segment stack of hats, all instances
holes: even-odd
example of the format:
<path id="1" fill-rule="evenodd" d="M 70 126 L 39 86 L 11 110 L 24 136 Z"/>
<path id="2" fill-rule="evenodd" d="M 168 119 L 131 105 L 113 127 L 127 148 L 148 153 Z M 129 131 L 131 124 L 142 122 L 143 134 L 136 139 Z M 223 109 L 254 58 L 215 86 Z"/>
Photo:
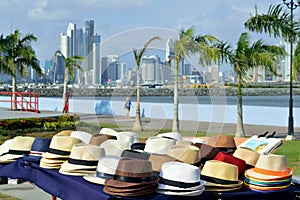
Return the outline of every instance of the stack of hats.
<path id="1" fill-rule="evenodd" d="M 168 195 L 187 196 L 197 196 L 202 194 L 204 190 L 204 186 L 205 182 L 200 180 L 200 168 L 189 164 L 177 162 L 165 162 L 162 166 L 159 176 L 159 181 L 158 188 L 156 192 Z"/>
<path id="2" fill-rule="evenodd" d="M 289 188 L 291 184 L 292 177 L 293 171 L 292 169 L 287 167 L 286 161 L 286 157 L 283 155 L 266 154 L 261 154 L 254 168 L 246 170 L 245 175 L 244 185 L 252 190 L 262 192 L 271 192 L 284 190 Z"/>
<path id="3" fill-rule="evenodd" d="M 207 140 L 207 144 L 214 147 L 219 149 L 221 151 L 230 152 L 236 150 L 236 144 L 233 136 L 229 135 L 220 134 L 220 135 L 208 137 Z"/>
<path id="4" fill-rule="evenodd" d="M 99 161 L 97 166 L 96 173 L 83 176 L 84 179 L 92 183 L 103 185 L 105 184 L 106 179 L 111 178 L 112 178 L 115 173 L 120 159 L 123 159 L 120 157 L 116 156 L 112 156 L 108 155 L 108 156 L 101 157 Z"/>
<path id="5" fill-rule="evenodd" d="M 241 188 L 243 184 L 243 181 L 238 180 L 238 167 L 235 165 L 227 163 L 222 161 L 216 160 L 209 160 L 207 161 L 206 161 L 201 171 L 201 179 L 205 181 L 206 181 L 205 188 L 206 191 L 218 191 L 216 192 L 232 191 L 237 190 Z"/>
<path id="6" fill-rule="evenodd" d="M 110 178 L 105 181 L 105 185 L 103 191 L 111 195 L 118 196 L 138 196 L 151 194 L 155 192 L 157 188 L 158 181 L 158 177 L 154 176 L 152 169 L 151 162 L 146 160 L 123 158 L 119 162 L 117 167 L 115 173 L 112 178 Z"/>
<path id="7" fill-rule="evenodd" d="M 104 149 L 94 145 L 81 143 L 79 144 L 75 144 L 72 149 L 70 154 L 70 158 L 62 164 L 59 173 L 67 175 L 79 176 L 83 176 L 87 174 L 91 174 L 95 173 L 98 162 L 101 157 L 105 156 L 105 152 Z"/>
<path id="8" fill-rule="evenodd" d="M 69 159 L 72 148 L 75 144 L 81 143 L 83 142 L 79 139 L 73 137 L 60 135 L 54 135 L 51 140 L 48 152 L 42 154 L 42 158 L 40 161 L 40 167 L 44 168 L 53 169 L 59 169 L 64 162 Z"/>
<path id="9" fill-rule="evenodd" d="M 15 161 L 19 158 L 22 158 L 24 154 L 29 154 L 30 151 L 35 138 L 34 137 L 24 136 L 16 136 L 8 143 L 10 144 L 5 146 L 9 149 L 5 150 L 1 150 L 4 152 L 7 152 L 0 156 L 0 163 L 9 163 Z"/>
<path id="10" fill-rule="evenodd" d="M 49 146 L 51 141 L 51 139 L 45 138 L 35 138 L 35 139 L 32 145 L 29 155 L 25 154 L 23 157 L 23 160 L 29 162 L 35 163 L 39 163 L 42 157 L 42 154 L 48 151 L 49 150 Z"/>

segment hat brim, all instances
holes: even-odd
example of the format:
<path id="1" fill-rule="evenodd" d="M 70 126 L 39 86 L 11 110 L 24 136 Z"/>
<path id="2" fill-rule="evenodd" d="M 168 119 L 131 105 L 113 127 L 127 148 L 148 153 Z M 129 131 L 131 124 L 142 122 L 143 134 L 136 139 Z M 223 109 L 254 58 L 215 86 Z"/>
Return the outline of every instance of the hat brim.
<path id="1" fill-rule="evenodd" d="M 226 188 L 237 188 L 241 186 L 242 186 L 243 182 L 244 181 L 238 180 L 238 183 L 234 184 L 220 184 L 207 181 L 206 181 L 205 185 L 206 189 L 207 187 L 211 187 Z"/>
<path id="2" fill-rule="evenodd" d="M 269 186 L 265 187 L 267 186 L 259 186 L 245 183 L 245 185 L 244 183 L 245 187 L 249 188 L 249 189 L 257 191 L 257 190 L 260 191 L 277 191 L 281 190 L 286 189 L 289 187 L 290 187 L 291 184 L 283 186 L 275 186 L 267 187 Z"/>
<path id="3" fill-rule="evenodd" d="M 47 158 L 52 159 L 50 158 L 54 159 L 61 158 L 67 159 L 71 156 L 69 155 L 60 155 L 47 152 L 45 153 L 43 153 L 42 156 L 43 158 Z"/>
<path id="4" fill-rule="evenodd" d="M 212 192 L 220 192 L 235 191 L 240 190 L 242 187 L 242 185 L 241 185 L 237 187 L 228 188 L 220 187 L 209 187 L 205 186 L 205 191 Z"/>
<path id="5" fill-rule="evenodd" d="M 51 159 L 45 158 L 41 158 L 40 162 L 42 163 L 53 164 L 59 164 L 59 165 L 63 164 L 66 160 L 67 159 L 62 160 L 58 159 Z"/>
<path id="6" fill-rule="evenodd" d="M 193 187 L 187 188 L 182 188 L 169 185 L 164 184 L 160 184 L 159 182 L 158 187 L 158 189 L 163 190 L 176 190 L 181 191 L 188 190 L 186 191 L 191 190 L 198 190 L 204 187 L 204 186 L 206 182 L 207 181 L 203 181 L 201 179 L 199 185 Z"/>
<path id="7" fill-rule="evenodd" d="M 19 158 L 21 158 L 24 156 L 22 155 L 10 154 L 6 154 L 0 157 L 0 163 L 3 163 L 12 162 Z"/>
<path id="8" fill-rule="evenodd" d="M 63 168 L 67 170 L 83 170 L 87 169 L 87 170 L 91 169 L 95 169 L 96 171 L 97 166 L 92 166 L 80 165 L 72 164 L 67 161 L 65 161 L 61 166 L 61 168 Z"/>
<path id="9" fill-rule="evenodd" d="M 287 175 L 269 175 L 256 172 L 254 168 L 253 168 L 246 170 L 245 174 L 248 176 L 248 177 L 261 180 L 272 180 L 283 179 L 291 177 L 293 173 L 293 170 L 291 168 L 287 168 Z"/>
<path id="10" fill-rule="evenodd" d="M 204 190 L 204 188 L 202 188 L 197 190 L 191 191 L 175 191 L 167 190 L 163 190 L 159 189 L 155 191 L 158 193 L 168 195 L 184 196 L 198 196 L 202 194 Z"/>
<path id="11" fill-rule="evenodd" d="M 155 176 L 152 177 L 153 181 L 148 182 L 136 183 L 126 182 L 115 180 L 112 178 L 110 178 L 105 181 L 105 185 L 107 185 L 111 187 L 122 188 L 140 187 L 151 185 L 154 183 L 157 183 L 159 178 Z"/>
<path id="12" fill-rule="evenodd" d="M 156 189 L 156 186 L 149 188 L 145 190 L 139 190 L 132 192 L 123 192 L 122 188 L 121 190 L 120 188 L 119 192 L 113 192 L 109 190 L 110 188 L 105 185 L 104 189 L 103 187 L 103 192 L 104 192 L 111 195 L 120 196 L 135 196 L 148 195 L 154 193 L 155 193 Z"/>
<path id="13" fill-rule="evenodd" d="M 60 173 L 64 175 L 75 176 L 84 176 L 88 174 L 92 174 L 95 172 L 93 171 L 82 171 L 84 170 L 78 171 L 73 171 L 71 172 L 65 171 L 61 169 L 60 168 L 59 173 Z"/>
<path id="14" fill-rule="evenodd" d="M 95 173 L 94 174 L 90 174 L 83 176 L 83 180 L 84 179 L 89 182 L 101 185 L 105 185 L 105 181 L 108 179 L 97 177 Z"/>
<path id="15" fill-rule="evenodd" d="M 40 162 L 40 165 L 38 165 L 42 168 L 53 169 L 60 169 L 61 165 L 62 164 L 49 164 Z"/>

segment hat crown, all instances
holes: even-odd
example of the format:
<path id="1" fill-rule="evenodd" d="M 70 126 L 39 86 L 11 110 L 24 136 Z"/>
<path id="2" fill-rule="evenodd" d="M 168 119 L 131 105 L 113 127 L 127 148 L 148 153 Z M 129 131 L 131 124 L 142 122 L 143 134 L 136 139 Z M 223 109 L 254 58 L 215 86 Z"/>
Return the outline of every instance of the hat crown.
<path id="1" fill-rule="evenodd" d="M 180 161 L 190 164 L 194 164 L 195 162 L 199 161 L 199 148 L 195 146 L 191 145 L 172 145 L 168 150 L 167 156 L 168 155 L 174 158 L 175 158 Z"/>
<path id="2" fill-rule="evenodd" d="M 80 139 L 71 137 L 69 136 L 54 135 L 52 138 L 50 145 L 50 148 L 54 149 L 67 151 L 71 151 L 71 150 L 74 145 L 83 142 Z"/>
<path id="3" fill-rule="evenodd" d="M 167 154 L 169 147 L 175 145 L 176 143 L 176 141 L 172 139 L 160 137 L 154 136 L 152 137 L 150 137 L 146 140 L 145 145 L 144 151 L 149 153 L 166 154 Z"/>
<path id="4" fill-rule="evenodd" d="M 117 175 L 131 177 L 148 177 L 153 175 L 152 171 L 152 167 L 151 162 L 147 160 L 131 159 L 124 158 L 119 161 L 115 174 Z"/>
<path id="5" fill-rule="evenodd" d="M 186 163 L 174 162 L 166 162 L 162 165 L 160 173 L 160 177 L 173 181 L 178 181 L 188 183 L 192 183 L 200 181 L 200 169 L 197 167 Z"/>
<path id="6" fill-rule="evenodd" d="M 130 148 L 130 145 L 139 141 L 139 137 L 137 133 L 133 132 L 119 132 L 118 136 L 117 134 L 117 139 L 124 148 Z"/>
<path id="7" fill-rule="evenodd" d="M 112 156 L 108 155 L 110 156 L 105 156 L 101 158 L 100 159 L 97 166 L 97 171 L 103 173 L 113 175 L 115 174 L 119 161 L 123 158 L 116 156 Z"/>
<path id="8" fill-rule="evenodd" d="M 44 138 L 35 138 L 35 139 L 32 144 L 31 151 L 35 151 L 44 152 L 48 151 L 51 140 L 52 139 Z"/>
<path id="9" fill-rule="evenodd" d="M 287 165 L 286 158 L 284 155 L 266 154 L 261 154 L 255 166 L 255 168 L 257 168 L 274 171 L 286 171 L 287 169 Z"/>
<path id="10" fill-rule="evenodd" d="M 9 146 L 10 146 L 9 149 L 14 150 L 26 151 L 30 151 L 33 143 L 35 139 L 34 137 L 24 136 L 16 136 L 18 137 L 14 137 L 11 142 Z"/>
<path id="11" fill-rule="evenodd" d="M 163 133 L 156 135 L 159 137 L 164 137 L 172 139 L 179 141 L 182 140 L 182 137 L 180 133 L 176 132 L 165 132 L 167 133 Z"/>
<path id="12" fill-rule="evenodd" d="M 110 128 L 102 128 L 99 133 L 102 134 L 113 136 L 117 136 L 119 133 L 116 131 Z"/>
<path id="13" fill-rule="evenodd" d="M 109 139 L 105 141 L 100 145 L 100 147 L 105 149 L 106 156 L 107 155 L 119 156 L 121 155 L 123 150 L 125 149 L 118 140 L 110 139 Z"/>
<path id="14" fill-rule="evenodd" d="M 224 180 L 233 181 L 238 181 L 238 167 L 234 165 L 226 163 L 221 161 L 215 160 L 209 160 L 207 161 L 206 161 L 201 171 L 201 175 L 206 175 L 204 176 L 212 177 Z"/>
<path id="15" fill-rule="evenodd" d="M 83 142 L 85 143 L 89 143 L 90 140 L 92 136 L 93 135 L 87 132 L 81 131 L 72 131 L 70 135 L 70 137 L 78 138 L 79 139 Z"/>
<path id="16" fill-rule="evenodd" d="M 98 160 L 105 155 L 105 153 L 104 149 L 94 145 L 81 143 L 79 144 L 75 144 L 72 149 L 70 154 L 70 158 L 74 159 L 87 160 Z"/>
<path id="17" fill-rule="evenodd" d="M 212 136 L 208 138 L 207 144 L 208 144 L 214 147 L 219 148 L 236 148 L 236 146 L 233 136 L 227 135 L 218 135 L 216 136 Z"/>
<path id="18" fill-rule="evenodd" d="M 256 165 L 258 158 L 259 160 L 260 155 L 259 153 L 253 150 L 245 148 L 240 148 L 242 147 L 238 148 L 237 148 L 233 154 L 233 156 L 234 156 L 243 160 L 247 163 L 246 164 L 254 166 Z"/>

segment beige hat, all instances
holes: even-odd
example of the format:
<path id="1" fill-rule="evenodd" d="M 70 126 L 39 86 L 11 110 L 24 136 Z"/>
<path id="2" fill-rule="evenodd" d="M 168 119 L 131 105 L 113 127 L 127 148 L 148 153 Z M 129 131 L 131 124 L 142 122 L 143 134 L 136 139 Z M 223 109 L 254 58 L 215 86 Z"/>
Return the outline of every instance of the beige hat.
<path id="1" fill-rule="evenodd" d="M 169 147 L 172 146 L 176 144 L 176 141 L 172 139 L 155 136 L 151 136 L 153 137 L 150 137 L 146 140 L 145 145 L 144 151 L 148 153 L 165 154 L 167 154 Z"/>
<path id="2" fill-rule="evenodd" d="M 117 139 L 124 148 L 129 149 L 130 149 L 131 144 L 135 143 L 139 141 L 139 137 L 137 133 L 133 132 L 118 132 Z"/>
<path id="3" fill-rule="evenodd" d="M 172 157 L 165 154 L 151 154 L 148 160 L 150 161 L 152 165 L 153 171 L 158 172 L 160 172 L 161 168 L 163 164 L 164 163 L 166 162 L 177 161 L 176 159 Z"/>
<path id="4" fill-rule="evenodd" d="M 259 159 L 260 155 L 259 153 L 253 150 L 245 148 L 244 148 L 241 147 L 237 148 L 233 154 L 233 156 L 241 159 L 245 161 L 247 165 L 255 166 L 258 159 Z"/>
<path id="5" fill-rule="evenodd" d="M 75 144 L 72 149 L 71 151 L 70 158 L 62 164 L 60 169 L 59 172 L 63 174 L 69 173 L 67 174 L 69 175 L 80 175 L 91 174 L 95 172 L 98 162 L 98 161 L 101 157 L 105 156 L 105 151 L 103 148 L 94 145 L 81 143 L 82 144 Z"/>
<path id="6" fill-rule="evenodd" d="M 105 149 L 105 151 L 106 155 L 121 156 L 121 155 L 123 151 L 124 150 L 128 148 L 124 148 L 124 147 L 120 142 L 119 140 L 115 140 L 109 139 L 105 141 L 100 145 L 100 147 Z"/>
<path id="7" fill-rule="evenodd" d="M 23 157 L 23 154 L 29 154 L 30 150 L 35 138 L 34 137 L 22 136 L 17 136 L 12 139 L 7 146 L 9 149 L 7 153 L 1 156 L 0 157 L 0 163 L 9 163 L 14 161 L 19 158 Z"/>
<path id="8" fill-rule="evenodd" d="M 43 153 L 42 157 L 45 158 L 67 158 L 65 159 L 69 158 L 71 150 L 74 145 L 83 142 L 79 139 L 68 136 L 54 135 L 52 138 L 49 148 L 49 151 L 45 153 Z"/>
<path id="9" fill-rule="evenodd" d="M 93 135 L 89 133 L 84 131 L 72 131 L 70 135 L 70 137 L 78 138 L 79 139 L 84 143 L 88 144 L 92 136 Z"/>
<path id="10" fill-rule="evenodd" d="M 267 180 L 265 181 L 273 180 L 282 179 L 291 177 L 293 173 L 292 169 L 287 167 L 287 163 L 286 158 L 284 155 L 266 154 L 261 154 L 254 168 L 248 169 L 245 173 L 248 177 L 260 180 Z"/>
<path id="11" fill-rule="evenodd" d="M 205 180 L 207 183 L 205 184 L 206 190 L 207 190 L 209 186 L 211 191 L 221 191 L 224 189 L 228 190 L 229 187 L 232 190 L 238 189 L 242 186 L 243 182 L 238 179 L 238 167 L 235 165 L 216 160 L 209 160 L 207 161 L 206 161 L 201 171 L 201 179 Z"/>
<path id="12" fill-rule="evenodd" d="M 166 133 L 161 133 L 156 136 L 161 137 L 163 137 L 173 139 L 179 141 L 183 140 L 182 139 L 182 137 L 180 133 L 176 132 L 164 132 Z"/>
<path id="13" fill-rule="evenodd" d="M 55 135 L 71 136 L 69 135 L 74 131 L 70 130 L 64 130 L 59 132 Z"/>
<path id="14" fill-rule="evenodd" d="M 103 134 L 117 137 L 118 134 L 120 134 L 116 131 L 110 128 L 102 128 L 99 133 L 99 134 Z"/>
<path id="15" fill-rule="evenodd" d="M 182 162 L 190 164 L 198 163 L 201 159 L 199 156 L 199 148 L 195 146 L 191 145 L 174 145 L 169 147 L 167 155 L 168 155 Z"/>
<path id="16" fill-rule="evenodd" d="M 221 135 L 212 136 L 207 138 L 207 144 L 216 148 L 225 148 L 234 149 L 236 148 L 236 144 L 233 136 L 229 135 L 219 134 Z"/>

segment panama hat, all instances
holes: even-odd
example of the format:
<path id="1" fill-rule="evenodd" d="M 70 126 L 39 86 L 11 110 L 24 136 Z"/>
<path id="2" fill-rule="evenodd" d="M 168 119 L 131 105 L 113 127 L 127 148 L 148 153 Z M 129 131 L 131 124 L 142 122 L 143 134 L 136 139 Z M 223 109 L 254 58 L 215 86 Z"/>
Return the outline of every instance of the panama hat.
<path id="1" fill-rule="evenodd" d="M 116 131 L 110 128 L 102 128 L 99 133 L 100 134 L 108 135 L 117 137 L 118 134 L 120 134 Z"/>
<path id="2" fill-rule="evenodd" d="M 199 156 L 199 148 L 195 146 L 191 145 L 174 145 L 169 147 L 167 155 L 168 155 L 182 162 L 190 164 L 198 163 L 201 160 Z"/>
<path id="3" fill-rule="evenodd" d="M 108 155 L 108 156 L 101 157 L 98 162 L 96 173 L 83 176 L 84 179 L 90 182 L 97 184 L 104 185 L 107 178 L 112 178 L 115 173 L 117 167 L 120 159 L 123 159 L 120 157 L 116 156 L 112 156 Z"/>
<path id="4" fill-rule="evenodd" d="M 105 151 L 103 148 L 94 145 L 81 143 L 82 144 L 75 144 L 72 149 L 71 151 L 70 158 L 62 164 L 60 169 L 59 172 L 63 174 L 69 173 L 67 174 L 69 175 L 76 175 L 94 173 L 96 169 L 98 162 L 98 161 L 101 157 L 105 156 Z"/>
<path id="5" fill-rule="evenodd" d="M 253 150 L 245 148 L 239 147 L 238 147 L 233 154 L 233 156 L 237 157 L 238 158 L 242 159 L 247 163 L 245 164 L 252 166 L 253 168 L 256 164 L 256 163 L 260 156 L 260 153 L 257 152 Z"/>
<path id="6" fill-rule="evenodd" d="M 71 136 L 69 135 L 74 131 L 72 130 L 64 130 L 59 132 L 55 135 Z"/>
<path id="7" fill-rule="evenodd" d="M 89 144 L 96 145 L 94 146 L 99 146 L 105 141 L 109 139 L 107 135 L 100 134 L 96 134 L 92 136 L 89 142 Z"/>
<path id="8" fill-rule="evenodd" d="M 291 177 L 293 173 L 292 169 L 287 167 L 287 163 L 286 158 L 284 155 L 266 154 L 261 154 L 254 168 L 253 168 L 246 170 L 245 174 L 249 177 L 256 179 L 263 180 L 271 180 L 282 179 Z"/>
<path id="9" fill-rule="evenodd" d="M 107 140 L 102 143 L 101 143 L 100 147 L 105 149 L 106 156 L 107 155 L 121 156 L 122 152 L 127 148 L 124 148 L 120 142 L 121 141 L 110 139 Z"/>
<path id="10" fill-rule="evenodd" d="M 51 139 L 45 138 L 35 138 L 35 139 L 32 145 L 29 155 L 24 155 L 23 158 L 24 161 L 33 162 L 39 162 L 42 157 L 42 154 L 48 151 L 49 149 L 49 144 L 50 146 Z"/>
<path id="11" fill-rule="evenodd" d="M 78 138 L 79 139 L 84 143 L 88 144 L 92 136 L 93 135 L 87 132 L 81 131 L 72 131 L 70 135 L 70 137 Z"/>
<path id="12" fill-rule="evenodd" d="M 7 163 L 12 162 L 19 158 L 23 157 L 23 154 L 27 154 L 29 153 L 33 142 L 35 138 L 34 137 L 24 136 L 16 136 L 18 137 L 14 137 L 10 143 L 8 152 L 0 157 L 0 163 Z"/>
<path id="13" fill-rule="evenodd" d="M 243 175 L 246 169 L 246 162 L 243 160 L 239 158 L 235 157 L 232 155 L 226 152 L 219 152 L 215 158 L 213 159 L 216 160 L 222 161 L 224 162 L 235 165 L 238 167 L 238 173 L 239 175 Z"/>
<path id="14" fill-rule="evenodd" d="M 238 166 L 234 165 L 224 162 L 217 160 L 209 160 L 207 161 L 206 161 L 201 171 L 201 179 L 206 181 L 205 188 L 206 186 L 206 190 L 215 191 L 221 191 L 234 190 L 238 189 L 242 186 L 243 182 L 238 179 Z"/>
<path id="15" fill-rule="evenodd" d="M 183 140 L 182 139 L 182 137 L 180 133 L 176 132 L 164 132 L 166 133 L 161 133 L 156 136 L 161 137 L 163 137 L 173 139 L 179 141 Z"/>
<path id="16" fill-rule="evenodd" d="M 224 150 L 226 151 L 236 149 L 236 146 L 235 141 L 233 136 L 229 135 L 219 134 L 221 135 L 212 136 L 207 138 L 207 144 L 216 148 L 221 149 L 219 150 Z"/>
<path id="17" fill-rule="evenodd" d="M 146 140 L 145 145 L 144 151 L 150 153 L 163 154 L 167 154 L 169 147 L 175 145 L 176 143 L 176 141 L 172 139 L 155 136 L 151 136 L 153 137 L 150 137 Z"/>
<path id="18" fill-rule="evenodd" d="M 0 156 L 1 156 L 7 153 L 9 150 L 10 145 L 13 139 L 9 139 L 5 141 L 4 142 L 4 143 L 0 145 Z"/>
<path id="19" fill-rule="evenodd" d="M 199 154 L 200 152 L 201 163 L 205 164 L 204 163 L 208 160 L 211 160 L 215 158 L 216 156 L 220 151 L 219 149 L 207 144 L 201 143 L 194 143 L 193 145 L 199 148 L 200 149 Z"/>
<path id="20" fill-rule="evenodd" d="M 53 159 L 58 158 L 69 158 L 71 150 L 74 145 L 82 142 L 81 140 L 73 137 L 68 136 L 54 135 L 51 140 L 48 152 L 44 153 L 43 153 L 42 157 L 45 158 Z"/>
<path id="21" fill-rule="evenodd" d="M 165 162 L 162 166 L 159 176 L 158 190 L 155 192 L 169 195 L 188 196 L 196 196 L 201 195 L 204 190 L 204 186 L 205 182 L 200 180 L 200 169 L 197 167 L 189 164 L 177 162 Z"/>
<path id="22" fill-rule="evenodd" d="M 157 187 L 158 177 L 154 176 L 152 169 L 151 162 L 147 160 L 143 160 L 135 159 L 124 158 L 119 161 L 116 171 L 113 177 L 106 180 L 105 182 L 105 186 L 103 190 L 104 192 L 112 195 L 127 196 L 134 196 L 148 194 L 155 192 Z M 110 189 L 114 188 L 113 191 Z"/>
<path id="23" fill-rule="evenodd" d="M 119 132 L 117 136 L 116 136 L 118 141 L 119 141 L 122 146 L 126 149 L 130 149 L 131 144 L 135 143 L 139 141 L 139 137 L 137 133 L 133 132 Z"/>
<path id="24" fill-rule="evenodd" d="M 151 161 L 153 171 L 157 173 L 158 171 L 158 174 L 161 170 L 162 165 L 166 162 L 177 161 L 176 159 L 172 157 L 165 154 L 151 154 L 149 158 L 150 163 Z"/>

